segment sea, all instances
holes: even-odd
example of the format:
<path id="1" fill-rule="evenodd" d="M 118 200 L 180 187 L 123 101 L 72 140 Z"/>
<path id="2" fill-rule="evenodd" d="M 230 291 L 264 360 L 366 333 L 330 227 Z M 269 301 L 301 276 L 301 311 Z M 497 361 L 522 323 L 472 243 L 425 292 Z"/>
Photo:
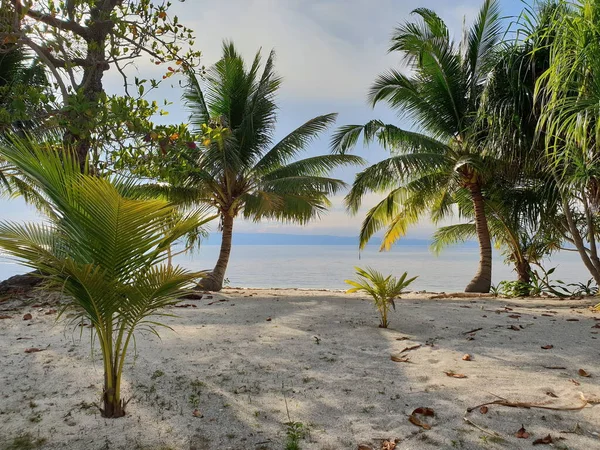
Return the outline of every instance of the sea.
<path id="1" fill-rule="evenodd" d="M 227 273 L 227 284 L 232 287 L 324 289 L 339 290 L 348 288 L 344 280 L 354 278 L 354 267 L 371 267 L 386 274 L 400 275 L 406 271 L 410 277 L 419 276 L 411 286 L 411 290 L 422 290 L 437 292 L 451 292 L 462 291 L 476 272 L 479 258 L 477 246 L 450 247 L 439 255 L 433 254 L 426 245 L 400 245 L 387 252 L 379 252 L 377 246 L 369 246 L 360 252 L 355 245 L 238 245 L 233 247 Z M 543 264 L 546 269 L 557 268 L 550 278 L 566 283 L 586 282 L 590 277 L 576 252 L 562 251 Z M 176 256 L 175 262 L 192 270 L 212 269 L 219 254 L 219 245 L 205 245 L 193 253 Z M 501 253 L 496 251 L 493 262 L 493 283 L 497 284 L 503 280 L 515 280 L 516 275 L 511 266 L 505 264 Z M 27 271 L 23 267 L 0 256 L 0 280 Z"/>

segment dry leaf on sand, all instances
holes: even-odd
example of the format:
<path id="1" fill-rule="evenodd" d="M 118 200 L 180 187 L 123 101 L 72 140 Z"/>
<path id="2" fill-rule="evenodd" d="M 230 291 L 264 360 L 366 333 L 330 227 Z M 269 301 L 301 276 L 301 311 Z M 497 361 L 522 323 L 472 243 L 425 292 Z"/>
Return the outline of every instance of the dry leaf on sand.
<path id="1" fill-rule="evenodd" d="M 419 414 L 428 417 L 433 417 L 435 416 L 435 412 L 432 408 L 424 407 L 420 407 L 415 409 L 412 413 L 412 415 Z"/>
<path id="2" fill-rule="evenodd" d="M 486 406 L 481 406 L 479 410 L 481 414 L 487 414 L 487 413 L 489 410 L 490 409 Z"/>
<path id="3" fill-rule="evenodd" d="M 432 426 L 428 424 L 419 419 L 417 416 L 418 415 L 426 417 L 434 417 L 435 413 L 432 408 L 424 407 L 420 407 L 415 409 L 409 417 L 409 421 L 413 424 L 426 430 L 430 430 Z"/>
<path id="4" fill-rule="evenodd" d="M 408 420 L 413 424 L 426 430 L 430 430 L 431 428 L 432 427 L 428 424 L 423 422 L 413 415 L 411 415 Z"/>
<path id="5" fill-rule="evenodd" d="M 443 372 L 449 377 L 462 379 L 463 378 L 467 378 L 467 376 L 463 374 L 456 373 L 452 371 L 446 371 L 448 372 Z"/>
<path id="6" fill-rule="evenodd" d="M 536 439 L 533 443 L 533 445 L 548 445 L 553 443 L 553 439 L 549 433 L 548 435 L 542 438 Z"/>
<path id="7" fill-rule="evenodd" d="M 547 345 L 541 346 L 542 349 L 547 350 L 552 349 L 553 347 L 553 345 L 549 344 Z"/>
<path id="8" fill-rule="evenodd" d="M 468 354 L 464 354 L 466 355 L 463 355 L 462 360 L 467 361 L 472 361 L 472 355 Z"/>
<path id="9" fill-rule="evenodd" d="M 395 450 L 396 448 L 396 442 L 395 442 L 391 440 L 386 440 L 382 442 L 381 450 Z"/>
<path id="10" fill-rule="evenodd" d="M 408 357 L 403 357 L 392 355 L 390 359 L 395 362 L 410 362 L 410 358 Z"/>
<path id="11" fill-rule="evenodd" d="M 38 352 L 43 351 L 43 349 L 37 348 L 27 348 L 25 351 L 25 353 L 34 353 Z"/>
<path id="12" fill-rule="evenodd" d="M 418 343 L 417 345 L 406 347 L 402 350 L 399 352 L 402 353 L 409 351 L 415 350 L 421 347 L 420 343 L 419 345 Z"/>
<path id="13" fill-rule="evenodd" d="M 530 435 L 526 430 L 522 424 L 521 430 L 520 428 L 515 435 L 518 438 L 526 439 L 529 438 Z"/>

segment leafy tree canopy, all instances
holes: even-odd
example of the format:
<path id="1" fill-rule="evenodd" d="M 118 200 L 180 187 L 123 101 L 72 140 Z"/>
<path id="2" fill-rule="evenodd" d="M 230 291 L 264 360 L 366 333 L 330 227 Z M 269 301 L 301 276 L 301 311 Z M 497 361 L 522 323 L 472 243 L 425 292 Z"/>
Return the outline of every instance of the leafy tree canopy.
<path id="1" fill-rule="evenodd" d="M 14 103 L 19 104 L 27 96 L 44 105 L 42 117 L 36 118 L 65 129 L 65 140 L 74 145 L 81 162 L 93 150 L 92 155 L 97 163 L 100 159 L 99 153 L 109 145 L 132 146 L 137 142 L 136 138 L 147 134 L 152 130 L 157 139 L 173 135 L 173 131 L 165 127 L 155 128 L 150 118 L 162 112 L 159 104 L 148 99 L 148 93 L 182 70 L 199 66 L 200 53 L 192 48 L 195 42 L 192 30 L 180 23 L 178 16 L 170 14 L 171 2 L 108 0 L 24 1 L 18 0 L 0 0 L 3 4 L 0 19 L 0 41 L 5 49 L 14 45 L 27 50 L 39 60 L 51 76 L 54 94 L 31 96 L 30 92 L 16 89 Z M 156 78 L 130 77 L 132 66 L 144 59 L 164 69 Z M 115 70 L 122 75 L 124 95 L 107 95 L 103 81 L 105 74 L 110 69 Z M 4 114 L 0 110 L 0 120 L 11 120 L 16 116 Z"/>

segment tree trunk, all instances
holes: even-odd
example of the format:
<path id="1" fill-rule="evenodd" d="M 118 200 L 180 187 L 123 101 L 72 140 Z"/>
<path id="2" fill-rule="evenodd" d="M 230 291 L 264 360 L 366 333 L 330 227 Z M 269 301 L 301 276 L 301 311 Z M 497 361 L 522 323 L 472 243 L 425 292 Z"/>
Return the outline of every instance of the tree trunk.
<path id="1" fill-rule="evenodd" d="M 222 217 L 222 239 L 219 257 L 213 270 L 209 276 L 201 281 L 199 285 L 200 289 L 211 291 L 219 291 L 222 289 L 226 271 L 231 252 L 234 217 L 228 213 L 224 213 Z"/>
<path id="2" fill-rule="evenodd" d="M 600 272 L 588 254 L 581 234 L 572 214 L 571 208 L 567 199 L 563 197 L 562 201 L 563 205 L 563 209 L 571 237 L 584 264 L 598 285 L 600 285 Z M 592 229 L 592 234 L 596 230 Z"/>
<path id="3" fill-rule="evenodd" d="M 110 418 L 119 418 L 125 416 L 125 410 L 126 402 L 123 401 L 120 396 L 120 387 L 117 391 L 114 386 L 119 386 L 117 379 L 116 374 L 112 373 L 105 373 L 105 379 L 103 399 L 103 405 L 104 407 L 101 411 L 103 417 Z"/>
<path id="4" fill-rule="evenodd" d="M 488 293 L 491 287 L 492 263 L 492 251 L 491 240 L 486 216 L 484 206 L 484 201 L 481 190 L 480 184 L 470 184 L 469 188 L 474 207 L 475 220 L 476 226 L 476 231 L 479 243 L 480 255 L 479 267 L 475 276 L 465 289 L 465 292 Z"/>
<path id="5" fill-rule="evenodd" d="M 531 281 L 531 267 L 528 261 L 524 259 L 525 260 L 515 262 L 515 267 L 518 277 L 518 281 L 520 282 L 529 284 Z"/>
<path id="6" fill-rule="evenodd" d="M 110 68 L 107 62 L 105 52 L 107 35 L 113 28 L 112 22 L 107 20 L 109 12 L 96 7 L 91 9 L 89 30 L 91 35 L 86 41 L 87 45 L 86 65 L 84 66 L 82 79 L 77 89 L 89 106 L 89 110 L 82 114 L 80 110 L 71 111 L 69 119 L 75 131 L 69 130 L 65 133 L 64 140 L 66 144 L 71 145 L 74 150 L 82 172 L 88 168 L 93 171 L 93 167 L 89 166 L 90 152 L 92 145 L 92 135 L 95 122 L 95 117 L 99 104 L 101 94 L 104 92 L 103 81 L 104 72 Z"/>

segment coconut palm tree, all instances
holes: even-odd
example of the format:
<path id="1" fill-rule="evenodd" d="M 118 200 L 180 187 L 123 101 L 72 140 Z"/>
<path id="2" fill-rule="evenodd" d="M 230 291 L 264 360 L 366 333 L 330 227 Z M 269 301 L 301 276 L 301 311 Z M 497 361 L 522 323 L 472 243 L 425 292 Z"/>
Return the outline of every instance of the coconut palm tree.
<path id="1" fill-rule="evenodd" d="M 273 142 L 277 108 L 275 99 L 282 80 L 274 73 L 274 52 L 270 53 L 261 72 L 261 57 L 259 51 L 248 68 L 232 43 L 224 42 L 222 59 L 209 69 L 203 82 L 194 74 L 190 74 L 184 98 L 190 111 L 190 123 L 202 137 L 198 145 L 190 145 L 186 152 L 167 173 L 169 197 L 186 204 L 210 204 L 216 209 L 220 217 L 222 240 L 219 256 L 213 271 L 201 284 L 202 289 L 217 291 L 222 288 L 231 250 L 234 222 L 239 216 L 256 221 L 270 219 L 303 224 L 320 215 L 329 204 L 328 195 L 334 194 L 346 185 L 341 180 L 328 177 L 329 172 L 338 166 L 363 163 L 361 158 L 349 155 L 324 155 L 295 160 L 297 155 L 335 120 L 335 113 L 313 118 L 290 133 L 277 143 Z"/>
<path id="2" fill-rule="evenodd" d="M 344 280 L 353 288 L 347 289 L 346 293 L 364 292 L 372 297 L 374 304 L 380 315 L 380 328 L 388 328 L 388 316 L 391 308 L 395 309 L 395 299 L 399 298 L 402 294 L 406 292 L 406 288 L 418 277 L 407 278 L 407 272 L 405 272 L 398 278 L 391 275 L 386 276 L 372 268 L 368 267 L 364 269 L 355 266 L 355 269 L 358 280 Z"/>
<path id="3" fill-rule="evenodd" d="M 535 89 L 536 81 L 549 65 L 548 45 L 552 39 L 549 28 L 558 6 L 553 3 L 542 3 L 533 8 L 526 8 L 514 24 L 517 38 L 502 43 L 495 56 L 495 61 L 486 81 L 478 113 L 479 127 L 486 130 L 484 145 L 486 152 L 494 155 L 497 160 L 494 166 L 494 181 L 486 186 L 485 211 L 491 235 L 497 246 L 504 249 L 508 264 L 513 264 L 520 282 L 530 283 L 531 264 L 540 264 L 542 259 L 561 248 L 561 218 L 558 202 L 559 196 L 552 176 L 548 171 L 549 164 L 543 140 L 538 137 L 536 130 L 540 115 L 539 105 L 535 101 Z M 439 228 L 434 235 L 433 250 L 438 252 L 447 245 L 477 237 L 472 201 L 458 192 L 455 200 L 461 215 L 470 221 Z"/>
<path id="4" fill-rule="evenodd" d="M 480 251 L 479 271 L 465 289 L 469 292 L 488 292 L 491 284 L 492 250 L 490 236 L 485 210 L 485 194 L 486 184 L 492 176 L 495 159 L 484 151 L 482 143 L 486 130 L 480 128 L 477 116 L 485 81 L 494 60 L 495 49 L 502 33 L 498 3 L 494 0 L 485 0 L 473 25 L 465 31 L 464 39 L 458 46 L 453 42 L 446 24 L 431 10 L 420 8 L 412 12 L 419 19 L 400 25 L 394 32 L 389 52 L 400 51 L 412 72 L 408 75 L 393 69 L 378 77 L 370 90 L 369 99 L 373 106 L 383 101 L 400 114 L 411 119 L 420 131 L 411 131 L 375 120 L 363 125 L 350 125 L 339 128 L 332 140 L 333 151 L 343 154 L 355 145 L 362 134 L 366 143 L 376 140 L 392 153 L 391 157 L 369 167 L 357 175 L 347 199 L 348 208 L 356 213 L 366 192 L 386 192 L 388 196 L 368 212 L 360 232 L 360 242 L 362 246 L 379 230 L 387 227 L 381 249 L 388 248 L 429 210 L 432 221 L 437 222 L 452 211 L 452 200 L 457 192 L 465 191 L 471 199 Z"/>
<path id="5" fill-rule="evenodd" d="M 208 219 L 197 213 L 180 216 L 165 231 L 165 223 L 177 210 L 165 200 L 142 200 L 129 198 L 125 195 L 133 187 L 131 183 L 82 174 L 75 153 L 57 145 L 45 144 L 9 137 L 0 143 L 0 154 L 11 167 L 20 171 L 22 177 L 44 196 L 47 219 L 45 223 L 18 224 L 0 221 L 0 248 L 26 266 L 40 271 L 48 288 L 64 293 L 68 301 L 67 307 L 76 310 L 75 320 L 86 319 L 92 326 L 100 347 L 104 368 L 103 416 L 113 418 L 124 416 L 127 402 L 121 396 L 121 379 L 128 349 L 135 332 L 144 329 L 154 332 L 160 324 L 157 317 L 165 314 L 161 309 L 178 301 L 201 275 L 165 264 L 167 250 L 172 243 Z"/>

